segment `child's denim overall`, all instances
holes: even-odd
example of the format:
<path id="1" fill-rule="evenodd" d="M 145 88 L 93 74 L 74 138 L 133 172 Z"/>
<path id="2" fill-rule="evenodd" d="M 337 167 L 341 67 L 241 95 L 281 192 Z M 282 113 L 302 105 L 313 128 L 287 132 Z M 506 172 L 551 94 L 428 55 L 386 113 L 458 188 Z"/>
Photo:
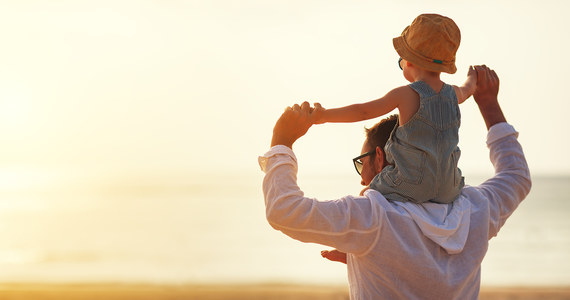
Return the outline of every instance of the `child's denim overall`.
<path id="1" fill-rule="evenodd" d="M 405 202 L 409 201 L 419 203 L 430 201 L 438 203 L 450 203 L 456 199 L 464 185 L 464 180 L 457 166 L 460 155 L 460 151 L 458 147 L 458 131 L 460 124 L 460 113 L 456 95 L 452 86 L 445 84 L 438 94 L 428 84 L 420 80 L 408 85 L 420 95 L 420 105 L 416 114 L 403 126 L 396 124 L 385 147 L 386 160 L 390 165 L 386 166 L 371 182 L 370 187 L 382 193 L 388 200 Z"/>

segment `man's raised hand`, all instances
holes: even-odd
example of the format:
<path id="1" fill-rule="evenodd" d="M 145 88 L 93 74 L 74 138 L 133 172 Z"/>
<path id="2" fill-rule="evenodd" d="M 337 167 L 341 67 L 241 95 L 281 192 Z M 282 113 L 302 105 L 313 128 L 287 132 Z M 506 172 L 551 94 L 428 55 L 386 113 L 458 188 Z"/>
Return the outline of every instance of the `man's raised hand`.
<path id="1" fill-rule="evenodd" d="M 271 146 L 282 145 L 292 148 L 293 143 L 299 138 L 305 134 L 311 126 L 310 114 L 312 109 L 308 102 L 304 102 L 300 105 L 296 104 L 291 107 L 287 107 L 276 123 L 273 130 L 273 135 L 271 143 Z"/>

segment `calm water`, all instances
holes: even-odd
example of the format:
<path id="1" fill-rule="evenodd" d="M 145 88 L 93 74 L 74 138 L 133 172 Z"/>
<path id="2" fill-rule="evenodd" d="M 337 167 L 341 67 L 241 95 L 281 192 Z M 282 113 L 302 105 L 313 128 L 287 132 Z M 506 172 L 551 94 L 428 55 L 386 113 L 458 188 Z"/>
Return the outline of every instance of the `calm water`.
<path id="1" fill-rule="evenodd" d="M 105 281 L 170 283 L 251 282 L 284 281 L 298 283 L 341 284 L 346 282 L 346 269 L 344 265 L 323 260 L 319 254 L 322 246 L 297 242 L 270 228 L 265 220 L 260 175 L 248 178 L 228 177 L 222 187 L 205 179 L 191 184 L 108 184 L 97 187 L 42 190 L 0 190 L 0 282 L 40 281 L 91 282 Z M 532 192 L 506 224 L 499 236 L 491 241 L 490 248 L 483 265 L 483 285 L 570 285 L 570 182 L 570 178 L 534 178 Z M 334 179 L 298 178 L 307 195 L 325 199 L 347 194 L 347 191 L 359 191 L 360 187 L 354 177 L 340 178 Z M 480 182 L 475 180 L 467 181 L 472 184 Z"/>

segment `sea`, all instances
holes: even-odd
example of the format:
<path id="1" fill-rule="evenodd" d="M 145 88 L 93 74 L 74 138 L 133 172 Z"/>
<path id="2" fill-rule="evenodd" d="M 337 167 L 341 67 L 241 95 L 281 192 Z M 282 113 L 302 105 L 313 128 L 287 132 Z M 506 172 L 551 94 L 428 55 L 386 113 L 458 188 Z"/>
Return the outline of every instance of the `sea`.
<path id="1" fill-rule="evenodd" d="M 263 177 L 261 173 L 247 176 L 226 174 L 222 176 L 193 175 L 192 179 L 178 178 L 155 180 L 118 180 L 110 182 L 63 185 L 56 187 L 16 188 L 3 186 L 0 190 L 0 283 L 141 283 L 164 284 L 210 284 L 275 283 L 341 285 L 347 282 L 346 266 L 320 258 L 320 251 L 329 248 L 325 246 L 298 242 L 271 228 L 266 220 L 261 186 Z M 482 284 L 489 286 L 570 286 L 570 177 L 538 176 L 533 178 L 532 191 L 507 222 L 497 237 L 492 239 L 482 267 Z M 306 195 L 324 200 L 359 192 L 361 188 L 355 177 L 331 174 L 312 174 L 299 176 L 299 183 Z M 476 185 L 483 181 L 483 177 L 467 177 L 467 184 Z"/>

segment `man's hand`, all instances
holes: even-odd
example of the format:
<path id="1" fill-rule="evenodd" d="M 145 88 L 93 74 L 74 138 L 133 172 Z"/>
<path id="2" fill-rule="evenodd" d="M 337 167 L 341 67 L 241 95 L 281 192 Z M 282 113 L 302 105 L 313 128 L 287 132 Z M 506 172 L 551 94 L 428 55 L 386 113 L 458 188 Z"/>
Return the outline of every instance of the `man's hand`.
<path id="1" fill-rule="evenodd" d="M 487 128 L 488 129 L 495 124 L 502 122 L 507 122 L 500 107 L 498 102 L 499 80 L 498 75 L 493 71 L 484 65 L 482 66 L 476 66 L 477 74 L 477 87 L 473 96 L 485 121 Z"/>
<path id="2" fill-rule="evenodd" d="M 347 257 L 346 253 L 341 252 L 337 250 L 327 251 L 328 250 L 324 250 L 320 252 L 322 257 L 332 261 L 340 262 L 346 264 L 347 264 Z"/>
<path id="3" fill-rule="evenodd" d="M 478 105 L 486 104 L 488 102 L 497 102 L 497 98 L 499 89 L 499 79 L 497 75 L 494 70 L 489 69 L 487 66 L 483 65 L 484 66 L 476 66 L 477 74 L 477 87 L 474 93 L 474 96 Z"/>
<path id="4" fill-rule="evenodd" d="M 276 145 L 283 145 L 292 148 L 293 143 L 299 138 L 305 134 L 311 126 L 310 116 L 311 108 L 308 102 L 303 102 L 300 107 L 297 103 L 292 107 L 287 107 L 285 111 L 277 121 L 273 130 L 273 135 L 271 143 L 272 147 Z"/>

